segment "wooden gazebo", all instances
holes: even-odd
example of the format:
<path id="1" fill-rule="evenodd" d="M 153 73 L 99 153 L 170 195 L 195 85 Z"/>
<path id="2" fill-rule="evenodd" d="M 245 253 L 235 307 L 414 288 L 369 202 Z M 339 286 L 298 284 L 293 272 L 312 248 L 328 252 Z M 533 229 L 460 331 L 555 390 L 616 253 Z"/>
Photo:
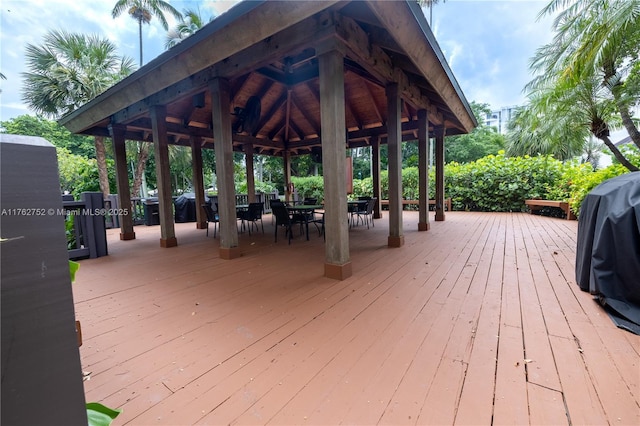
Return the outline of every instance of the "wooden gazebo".
<path id="1" fill-rule="evenodd" d="M 416 140 L 419 146 L 420 190 L 419 230 L 428 230 L 428 139 L 436 138 L 436 220 L 444 220 L 444 136 L 471 132 L 477 122 L 440 50 L 417 2 L 411 0 L 399 2 L 377 1 L 252 1 L 240 3 L 173 48 L 163 54 L 92 101 L 60 120 L 71 132 L 113 138 L 120 206 L 130 205 L 125 139 L 154 143 L 157 170 L 162 247 L 177 246 L 173 223 L 168 151 L 169 143 L 192 147 L 196 204 L 204 202 L 201 148 L 215 148 L 220 220 L 220 256 L 229 260 L 240 255 L 236 224 L 233 170 L 233 150 L 247 153 L 248 195 L 255 194 L 252 167 L 255 153 L 283 157 L 286 184 L 290 178 L 290 156 L 321 151 L 324 174 L 326 243 L 325 275 L 340 280 L 351 275 L 348 237 L 345 148 L 372 146 L 374 193 L 380 200 L 379 144 L 388 143 L 389 185 L 389 247 L 402 247 L 404 240 L 402 225 L 401 141 Z M 130 214 L 121 217 L 121 240 L 136 238 Z M 198 216 L 198 226 L 202 226 L 205 218 Z"/>

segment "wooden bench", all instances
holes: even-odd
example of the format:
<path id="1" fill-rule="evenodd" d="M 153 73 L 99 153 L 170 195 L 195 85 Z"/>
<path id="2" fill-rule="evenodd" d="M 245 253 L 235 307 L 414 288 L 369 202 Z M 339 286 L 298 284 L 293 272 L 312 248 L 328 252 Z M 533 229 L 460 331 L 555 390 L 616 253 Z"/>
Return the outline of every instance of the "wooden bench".
<path id="1" fill-rule="evenodd" d="M 419 205 L 419 200 L 409 200 L 403 199 L 402 202 L 403 206 L 408 205 Z M 445 206 L 447 211 L 452 211 L 452 205 L 451 198 L 446 198 L 445 201 Z M 388 206 L 389 204 L 389 200 L 383 200 L 385 199 L 381 200 L 381 206 Z M 435 200 L 433 199 L 429 199 L 428 202 L 431 207 L 431 205 L 435 206 Z"/>
<path id="2" fill-rule="evenodd" d="M 544 207 L 554 207 L 559 208 L 565 212 L 567 220 L 575 220 L 576 216 L 572 212 L 568 202 L 551 200 L 531 199 L 529 200 L 525 200 L 525 204 L 529 207 L 530 213 L 533 214 L 537 211 Z"/>

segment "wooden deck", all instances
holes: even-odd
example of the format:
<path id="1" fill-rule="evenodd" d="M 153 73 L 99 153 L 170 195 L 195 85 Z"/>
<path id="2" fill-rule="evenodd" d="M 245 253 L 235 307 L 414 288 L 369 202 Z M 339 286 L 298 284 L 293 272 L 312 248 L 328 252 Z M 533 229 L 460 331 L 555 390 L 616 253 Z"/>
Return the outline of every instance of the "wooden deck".
<path id="1" fill-rule="evenodd" d="M 387 217 L 376 221 L 372 230 L 361 226 L 350 231 L 354 275 L 343 282 L 323 278 L 324 246 L 316 232 L 308 242 L 298 235 L 289 246 L 283 237 L 274 245 L 270 216 L 265 216 L 265 234 L 240 234 L 243 257 L 230 261 L 218 259 L 217 241 L 191 223 L 175 225 L 179 247 L 168 249 L 159 248 L 159 227 L 136 227 L 137 241 L 120 242 L 117 230 L 109 231 L 109 257 L 82 261 L 74 288 L 77 316 L 82 322 L 84 345 L 80 347 L 83 369 L 92 373 L 85 385 L 87 399 L 124 409 L 116 425 L 261 424 L 287 425 L 388 424 L 589 424 L 640 425 L 640 337 L 616 328 L 599 306 L 575 284 L 574 268 L 577 222 L 530 215 L 448 212 L 445 222 L 432 222 L 430 232 L 417 232 L 417 212 L 404 212 L 406 245 L 401 248 L 387 249 Z"/>

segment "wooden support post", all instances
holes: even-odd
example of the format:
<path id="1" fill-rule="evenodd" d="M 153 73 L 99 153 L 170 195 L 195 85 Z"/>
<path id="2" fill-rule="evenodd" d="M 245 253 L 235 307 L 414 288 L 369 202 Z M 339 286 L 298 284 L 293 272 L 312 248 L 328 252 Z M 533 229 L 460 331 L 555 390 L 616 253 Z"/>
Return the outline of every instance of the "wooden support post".
<path id="1" fill-rule="evenodd" d="M 428 214 L 429 210 L 429 201 L 428 197 L 429 187 L 429 179 L 428 168 L 429 160 L 428 156 L 429 150 L 428 119 L 427 111 L 421 108 L 418 112 L 418 146 L 419 168 L 419 214 L 418 231 L 426 231 L 430 229 L 429 218 Z"/>
<path id="2" fill-rule="evenodd" d="M 246 169 L 247 190 L 248 194 L 248 202 L 252 203 L 256 202 L 254 170 L 254 158 L 253 145 L 249 143 L 245 143 L 244 146 Z"/>
<path id="3" fill-rule="evenodd" d="M 196 229 L 206 229 L 206 216 L 203 210 L 202 205 L 205 201 L 203 173 L 202 146 L 201 148 L 202 141 L 201 137 L 191 136 L 190 141 L 192 157 L 192 176 L 195 195 L 196 223 Z"/>
<path id="4" fill-rule="evenodd" d="M 126 156 L 125 135 L 126 129 L 124 126 L 112 125 L 109 128 L 111 135 L 113 146 L 116 170 L 116 176 L 118 195 L 118 200 L 119 206 L 122 210 L 123 214 L 119 216 L 119 220 L 121 229 L 120 236 L 120 240 L 131 240 L 135 239 L 135 234 L 133 226 L 133 216 L 128 174 L 128 170 Z"/>
<path id="5" fill-rule="evenodd" d="M 378 199 L 374 208 L 374 218 L 377 219 L 382 218 L 381 199 L 382 201 L 380 174 L 381 169 L 380 160 L 380 137 L 377 135 L 373 135 L 371 142 L 371 148 L 372 156 L 371 154 L 372 168 L 373 196 Z"/>
<path id="6" fill-rule="evenodd" d="M 402 217 L 402 180 L 401 176 L 402 166 L 402 160 L 401 145 L 402 141 L 401 130 L 401 106 L 402 102 L 397 83 L 391 83 L 386 86 L 386 91 L 388 111 L 388 177 L 389 209 L 389 228 L 388 247 L 400 247 L 404 245 L 404 241 Z"/>
<path id="7" fill-rule="evenodd" d="M 319 70 L 320 98 L 324 185 L 325 225 L 326 242 L 325 247 L 325 276 L 335 279 L 344 280 L 352 275 L 352 265 L 350 260 L 349 245 L 345 168 L 346 164 L 345 154 L 346 138 L 344 75 L 344 55 L 336 50 L 329 50 L 319 55 Z"/>
<path id="8" fill-rule="evenodd" d="M 444 190 L 444 166 L 445 162 L 444 153 L 444 143 L 445 127 L 439 127 L 435 129 L 435 176 L 436 180 L 435 197 L 435 221 L 445 221 L 444 204 L 445 193 Z"/>
<path id="9" fill-rule="evenodd" d="M 285 201 L 288 202 L 292 201 L 293 194 L 290 189 L 292 188 L 291 181 L 291 159 L 290 152 L 286 149 L 283 153 L 283 167 L 284 181 L 285 189 L 284 187 L 285 195 Z"/>
<path id="10" fill-rule="evenodd" d="M 233 259 L 241 255 L 238 243 L 238 233 L 236 225 L 236 207 L 235 198 L 232 126 L 230 108 L 230 88 L 229 83 L 226 79 L 216 78 L 210 82 L 210 87 L 212 102 L 212 110 L 214 141 L 214 147 L 216 155 L 216 171 L 218 187 L 218 206 L 220 229 L 220 257 L 224 259 Z"/>
<path id="11" fill-rule="evenodd" d="M 166 107 L 163 105 L 157 105 L 150 108 L 156 167 L 156 175 L 158 191 L 159 209 L 159 214 L 161 233 L 160 246 L 166 248 L 177 246 L 177 241 L 175 234 L 173 206 L 168 149 L 168 136 L 166 122 Z"/>

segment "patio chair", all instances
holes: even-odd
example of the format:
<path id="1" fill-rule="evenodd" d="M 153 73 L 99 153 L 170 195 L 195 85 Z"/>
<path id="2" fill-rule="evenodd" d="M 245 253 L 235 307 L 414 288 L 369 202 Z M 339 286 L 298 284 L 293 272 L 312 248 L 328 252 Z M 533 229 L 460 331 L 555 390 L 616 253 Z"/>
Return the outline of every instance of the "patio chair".
<path id="1" fill-rule="evenodd" d="M 204 209 L 207 219 L 207 230 L 206 235 L 208 238 L 209 227 L 209 223 L 213 223 L 214 225 L 214 238 L 216 238 L 216 234 L 217 228 L 219 221 L 219 217 L 217 212 L 213 210 L 213 209 L 210 204 L 202 204 L 202 208 Z"/>
<path id="2" fill-rule="evenodd" d="M 365 210 L 359 210 L 353 213 L 356 215 L 357 221 L 361 221 L 367 224 L 367 228 L 369 229 L 369 221 L 374 227 L 373 215 L 373 211 L 377 198 L 373 197 L 368 200 L 366 206 Z"/>
<path id="3" fill-rule="evenodd" d="M 239 218 L 243 221 L 243 225 L 246 220 L 250 236 L 251 234 L 251 229 L 254 225 L 258 231 L 257 221 L 261 221 L 262 231 L 264 234 L 264 227 L 262 219 L 263 211 L 264 207 L 262 203 L 249 203 L 247 210 L 239 212 Z"/>
<path id="4" fill-rule="evenodd" d="M 304 223 L 304 218 L 292 218 L 284 204 L 277 203 L 272 205 L 272 212 L 275 219 L 275 242 L 277 242 L 278 231 L 280 227 L 285 227 L 286 233 L 284 234 L 289 236 L 289 244 L 291 243 L 292 235 L 292 225 L 295 223 Z"/>
<path id="5" fill-rule="evenodd" d="M 325 227 L 325 212 L 323 211 L 315 211 L 314 210 L 313 215 L 311 222 L 315 225 L 318 230 L 319 234 L 319 237 L 321 234 L 326 242 Z"/>

